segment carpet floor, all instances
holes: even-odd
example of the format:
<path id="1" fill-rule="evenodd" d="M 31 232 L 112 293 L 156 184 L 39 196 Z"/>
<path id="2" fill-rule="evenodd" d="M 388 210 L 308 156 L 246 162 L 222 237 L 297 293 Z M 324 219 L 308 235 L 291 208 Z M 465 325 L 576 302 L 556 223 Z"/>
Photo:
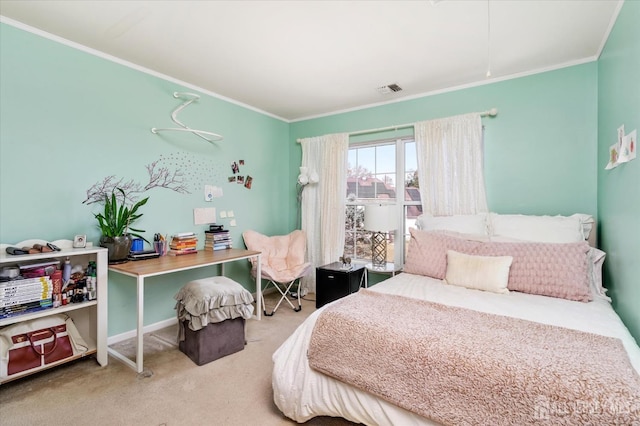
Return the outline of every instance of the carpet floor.
<path id="1" fill-rule="evenodd" d="M 176 340 L 177 325 L 145 335 L 144 340 L 145 373 L 139 375 L 115 358 L 109 357 L 108 365 L 101 368 L 92 356 L 0 386 L 0 426 L 37 425 L 139 425 L 162 426 L 185 425 L 246 425 L 275 426 L 296 424 L 281 413 L 274 404 L 271 383 L 272 365 L 271 356 L 280 345 L 315 308 L 315 301 L 304 299 L 302 311 L 295 312 L 287 306 L 281 306 L 273 317 L 263 317 L 262 321 L 247 320 L 245 332 L 247 344 L 243 350 L 201 366 L 194 363 L 174 345 L 167 342 Z M 319 416 L 305 423 L 309 425 L 345 426 L 354 424 L 343 419 Z M 131 339 L 113 346 L 132 358 L 135 352 L 135 341 Z M 274 295 L 268 295 L 267 306 L 274 306 Z"/>

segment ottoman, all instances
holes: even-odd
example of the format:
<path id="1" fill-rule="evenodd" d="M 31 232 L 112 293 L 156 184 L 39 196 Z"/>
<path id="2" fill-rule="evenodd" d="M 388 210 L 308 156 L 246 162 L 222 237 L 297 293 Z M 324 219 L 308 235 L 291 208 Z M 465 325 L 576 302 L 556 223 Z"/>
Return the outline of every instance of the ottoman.
<path id="1" fill-rule="evenodd" d="M 238 283 L 224 276 L 216 276 L 192 281 L 184 285 L 174 297 L 177 301 L 176 306 L 179 328 L 179 349 L 198 365 L 202 365 L 244 349 L 245 341 L 244 325 L 246 319 L 250 318 L 254 311 L 252 294 Z"/>

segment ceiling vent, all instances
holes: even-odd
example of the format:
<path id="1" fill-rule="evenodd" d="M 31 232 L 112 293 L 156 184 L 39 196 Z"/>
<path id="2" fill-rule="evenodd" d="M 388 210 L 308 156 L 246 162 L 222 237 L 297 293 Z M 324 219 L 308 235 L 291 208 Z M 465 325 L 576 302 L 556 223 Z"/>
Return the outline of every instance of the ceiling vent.
<path id="1" fill-rule="evenodd" d="M 391 84 L 384 86 L 378 87 L 377 90 L 380 94 L 386 94 L 403 91 L 402 90 L 402 89 L 399 85 L 394 83 L 395 84 Z"/>

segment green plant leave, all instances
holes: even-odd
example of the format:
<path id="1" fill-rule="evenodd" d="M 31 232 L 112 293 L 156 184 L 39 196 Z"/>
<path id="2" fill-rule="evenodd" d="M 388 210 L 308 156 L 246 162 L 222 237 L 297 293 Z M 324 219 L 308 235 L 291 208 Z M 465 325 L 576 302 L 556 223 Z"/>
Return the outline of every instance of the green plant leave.
<path id="1" fill-rule="evenodd" d="M 94 215 L 98 222 L 98 226 L 102 232 L 103 236 L 111 238 L 128 234 L 140 238 L 149 243 L 149 241 L 138 233 L 145 232 L 144 230 L 132 228 L 131 225 L 142 217 L 143 213 L 137 213 L 139 208 L 145 205 L 150 197 L 144 198 L 136 203 L 130 208 L 125 204 L 127 197 L 124 191 L 120 188 L 115 188 L 122 194 L 123 200 L 122 204 L 119 204 L 115 192 L 112 192 L 111 196 L 106 195 L 104 199 L 104 207 L 103 212 L 95 214 Z"/>

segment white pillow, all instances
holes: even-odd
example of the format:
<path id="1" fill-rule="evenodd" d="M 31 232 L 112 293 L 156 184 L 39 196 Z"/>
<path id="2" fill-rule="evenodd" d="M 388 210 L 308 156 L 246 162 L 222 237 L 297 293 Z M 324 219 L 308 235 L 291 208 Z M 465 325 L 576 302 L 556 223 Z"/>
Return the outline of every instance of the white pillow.
<path id="1" fill-rule="evenodd" d="M 582 227 L 583 236 L 585 240 L 589 240 L 590 234 L 595 223 L 593 216 L 587 214 L 583 214 L 578 213 L 569 217 L 574 217 L 578 219 L 581 223 Z"/>
<path id="2" fill-rule="evenodd" d="M 434 216 L 427 214 L 420 215 L 416 220 L 416 228 L 428 231 L 441 230 L 452 231 L 464 234 L 483 235 L 488 235 L 487 224 L 487 213 L 481 213 L 473 215 Z"/>
<path id="3" fill-rule="evenodd" d="M 583 228 L 583 221 L 581 217 L 577 215 L 567 217 L 561 216 L 508 215 L 502 214 L 490 213 L 488 219 L 490 233 L 492 240 L 496 241 L 505 240 L 509 238 L 514 239 L 537 242 L 554 243 L 565 243 L 580 242 L 585 240 Z"/>
<path id="4" fill-rule="evenodd" d="M 606 295 L 607 289 L 602 286 L 602 267 L 605 259 L 606 253 L 603 251 L 592 247 L 588 254 L 588 270 L 590 287 L 594 296 L 603 298 L 611 303 L 611 298 Z"/>
<path id="5" fill-rule="evenodd" d="M 469 255 L 451 250 L 447 250 L 447 268 L 444 282 L 448 284 L 497 293 L 509 293 L 507 288 L 510 268 L 513 260 L 512 256 L 481 256 Z"/>

